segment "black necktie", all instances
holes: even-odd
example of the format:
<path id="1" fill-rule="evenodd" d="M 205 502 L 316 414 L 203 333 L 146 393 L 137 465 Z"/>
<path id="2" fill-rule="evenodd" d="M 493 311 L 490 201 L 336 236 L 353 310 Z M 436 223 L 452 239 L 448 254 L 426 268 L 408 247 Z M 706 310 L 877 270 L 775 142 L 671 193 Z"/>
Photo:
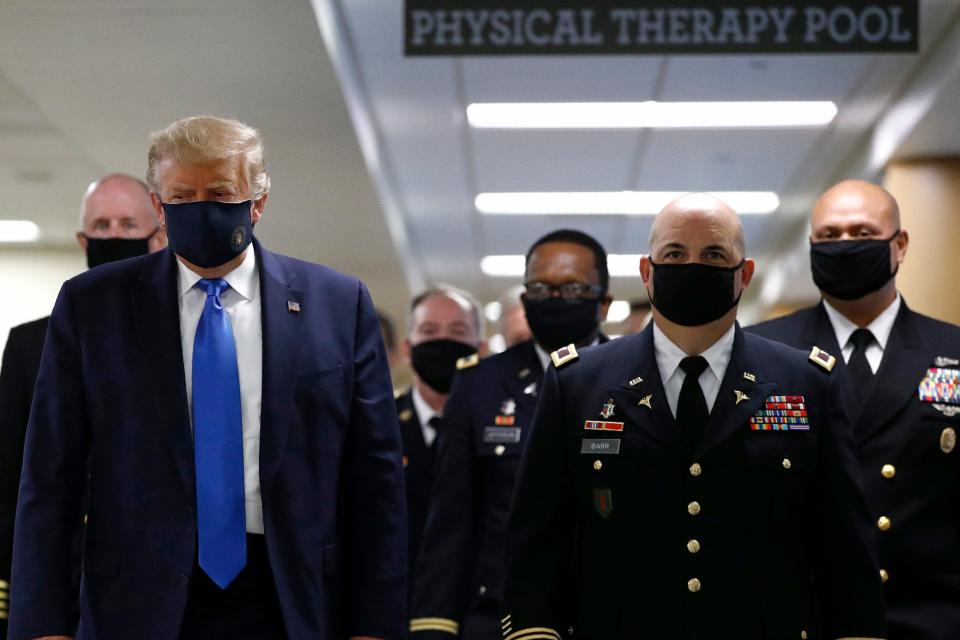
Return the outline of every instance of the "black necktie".
<path id="1" fill-rule="evenodd" d="M 428 426 L 439 432 L 441 423 L 441 417 L 436 415 L 428 419 Z"/>
<path id="2" fill-rule="evenodd" d="M 679 396 L 676 415 L 678 423 L 686 438 L 691 451 L 697 446 L 702 438 L 709 416 L 706 400 L 699 382 L 699 378 L 708 365 L 707 361 L 701 356 L 685 357 L 678 366 L 686 373 Z"/>
<path id="3" fill-rule="evenodd" d="M 859 328 L 853 332 L 849 340 L 855 346 L 847 365 L 851 380 L 854 385 L 858 401 L 858 410 L 866 397 L 873 382 L 874 374 L 866 357 L 866 350 L 875 338 L 869 329 Z"/>

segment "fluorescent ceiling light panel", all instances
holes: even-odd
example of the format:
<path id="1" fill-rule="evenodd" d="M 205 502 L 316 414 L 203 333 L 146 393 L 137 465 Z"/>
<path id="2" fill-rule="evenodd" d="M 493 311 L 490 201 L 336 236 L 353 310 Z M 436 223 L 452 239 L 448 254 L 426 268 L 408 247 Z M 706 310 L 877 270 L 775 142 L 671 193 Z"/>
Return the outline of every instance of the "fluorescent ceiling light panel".
<path id="1" fill-rule="evenodd" d="M 23 220 L 0 220 L 0 242 L 33 242 L 39 239 L 40 233 L 39 227 L 33 221 Z"/>
<path id="2" fill-rule="evenodd" d="M 480 266 L 483 273 L 489 276 L 522 277 L 525 271 L 525 255 L 513 254 L 515 255 L 489 255 L 482 258 Z M 608 254 L 608 269 L 611 276 L 632 276 L 639 277 L 639 262 L 642 254 Z"/>
<path id="3" fill-rule="evenodd" d="M 606 318 L 606 322 L 621 322 L 627 319 L 630 313 L 630 303 L 625 300 L 614 300 L 610 306 Z"/>
<path id="4" fill-rule="evenodd" d="M 524 129 L 627 129 L 650 128 L 658 129 L 679 128 L 789 128 L 826 126 L 837 114 L 837 105 L 830 101 L 790 101 L 662 102 L 649 101 L 645 102 L 521 103 L 475 103 L 467 106 L 468 122 L 475 128 Z"/>
<path id="5" fill-rule="evenodd" d="M 656 215 L 667 203 L 686 192 L 646 191 L 622 191 L 618 192 L 502 192 L 478 194 L 475 199 L 475 206 L 479 212 L 486 214 L 537 215 Z M 781 203 L 776 193 L 764 191 L 711 192 L 741 214 L 768 214 L 776 210 Z"/>

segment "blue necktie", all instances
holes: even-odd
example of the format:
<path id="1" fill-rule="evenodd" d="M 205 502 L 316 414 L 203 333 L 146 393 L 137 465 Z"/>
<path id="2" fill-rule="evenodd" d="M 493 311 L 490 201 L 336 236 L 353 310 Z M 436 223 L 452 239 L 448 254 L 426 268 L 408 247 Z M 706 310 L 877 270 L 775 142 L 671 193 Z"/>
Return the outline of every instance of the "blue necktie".
<path id="1" fill-rule="evenodd" d="M 214 582 L 224 590 L 246 565 L 246 541 L 243 444 L 240 389 L 236 350 L 230 317 L 224 309 L 220 297 L 229 286 L 223 279 L 200 279 L 196 286 L 206 293 L 204 308 L 198 324 L 194 343 L 192 369 L 192 400 L 197 498 L 197 519 L 199 550 L 199 565 Z"/>

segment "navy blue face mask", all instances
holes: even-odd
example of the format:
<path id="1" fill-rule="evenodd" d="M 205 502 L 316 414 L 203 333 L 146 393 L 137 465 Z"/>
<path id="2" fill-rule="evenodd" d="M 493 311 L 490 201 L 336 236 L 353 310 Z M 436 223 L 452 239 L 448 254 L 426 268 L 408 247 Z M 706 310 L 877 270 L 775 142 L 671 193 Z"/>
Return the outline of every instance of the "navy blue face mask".
<path id="1" fill-rule="evenodd" d="M 211 268 L 223 265 L 242 253 L 252 241 L 253 235 L 251 216 L 252 199 L 241 202 L 231 203 L 212 201 L 201 201 L 171 204 L 163 202 L 169 245 L 172 251 L 191 263 L 202 268 Z"/>

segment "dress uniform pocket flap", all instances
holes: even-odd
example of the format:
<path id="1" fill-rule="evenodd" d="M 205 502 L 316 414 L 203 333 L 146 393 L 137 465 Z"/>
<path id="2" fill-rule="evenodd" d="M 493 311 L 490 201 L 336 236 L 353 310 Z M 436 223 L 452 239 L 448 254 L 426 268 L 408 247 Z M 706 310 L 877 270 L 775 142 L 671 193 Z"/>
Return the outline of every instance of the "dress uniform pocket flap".
<path id="1" fill-rule="evenodd" d="M 305 388 L 321 386 L 341 379 L 343 375 L 343 367 L 340 363 L 331 367 L 329 367 L 298 376 L 296 382 L 297 387 Z"/>
<path id="2" fill-rule="evenodd" d="M 322 553 L 322 572 L 325 577 L 336 577 L 339 573 L 340 556 L 337 544 L 324 546 Z"/>
<path id="3" fill-rule="evenodd" d="M 774 469 L 781 472 L 812 471 L 817 467 L 818 443 L 816 436 L 788 432 L 784 433 L 774 432 L 756 432 L 747 436 L 744 441 L 746 462 L 749 467 L 761 469 Z"/>
<path id="4" fill-rule="evenodd" d="M 89 543 L 86 549 L 83 565 L 86 573 L 109 579 L 113 579 L 117 577 L 119 573 L 120 559 L 120 553 L 118 549 Z"/>

